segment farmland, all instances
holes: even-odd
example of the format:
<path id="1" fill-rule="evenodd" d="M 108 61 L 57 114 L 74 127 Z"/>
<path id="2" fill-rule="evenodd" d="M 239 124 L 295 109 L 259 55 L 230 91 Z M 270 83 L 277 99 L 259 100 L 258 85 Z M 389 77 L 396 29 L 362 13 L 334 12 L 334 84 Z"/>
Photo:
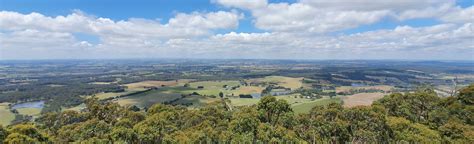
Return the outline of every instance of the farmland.
<path id="1" fill-rule="evenodd" d="M 341 103 L 341 98 L 333 98 L 331 99 L 321 99 L 310 102 L 297 104 L 292 106 L 293 111 L 298 114 L 299 113 L 307 113 L 315 106 L 319 106 L 326 105 L 332 103 Z"/>
<path id="2" fill-rule="evenodd" d="M 347 107 L 351 107 L 363 105 L 366 106 L 371 105 L 373 101 L 377 100 L 381 98 L 387 94 L 383 93 L 360 93 L 358 94 L 351 95 L 349 96 L 345 96 L 342 98 L 344 102 L 344 106 Z"/>
<path id="3" fill-rule="evenodd" d="M 85 108 L 84 99 L 95 97 L 102 101 L 114 102 L 124 106 L 137 106 L 141 108 L 147 108 L 156 103 L 185 106 L 191 109 L 197 108 L 221 101 L 220 92 L 234 107 L 257 104 L 262 96 L 271 95 L 284 100 L 290 104 L 295 113 L 301 113 L 308 112 L 313 106 L 327 104 L 333 102 L 339 103 L 343 102 L 345 107 L 351 107 L 359 105 L 368 105 L 387 94 L 395 92 L 410 92 L 415 90 L 420 86 L 432 86 L 440 96 L 449 96 L 454 88 L 458 89 L 474 82 L 474 73 L 469 71 L 474 65 L 469 63 L 429 63 L 378 61 L 344 61 L 332 62 L 328 61 L 254 60 L 203 60 L 199 61 L 185 60 L 180 61 L 172 60 L 122 61 L 118 60 L 102 61 L 50 61 L 31 63 L 26 61 L 0 62 L 0 97 L 2 118 L 0 119 L 3 124 L 7 124 L 16 117 L 23 116 L 32 116 L 31 122 L 42 113 L 70 110 L 78 111 Z M 44 101 L 44 108 L 17 108 L 18 113 L 12 113 L 6 103 L 17 104 L 37 101 Z M 414 64 L 416 68 L 407 69 Z M 452 82 L 457 82 L 455 87 Z"/>
<path id="4" fill-rule="evenodd" d="M 0 103 L 0 125 L 6 125 L 10 124 L 10 122 L 14 120 L 15 116 L 15 114 L 11 113 L 11 112 L 8 107 L 8 103 Z"/>

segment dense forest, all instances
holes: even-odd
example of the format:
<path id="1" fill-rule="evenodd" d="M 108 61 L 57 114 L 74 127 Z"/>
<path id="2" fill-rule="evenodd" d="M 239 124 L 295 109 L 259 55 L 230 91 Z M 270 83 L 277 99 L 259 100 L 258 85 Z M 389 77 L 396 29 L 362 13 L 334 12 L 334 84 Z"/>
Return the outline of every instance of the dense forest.
<path id="1" fill-rule="evenodd" d="M 387 96 L 375 102 L 370 106 L 362 106 L 350 108 L 345 108 L 340 104 L 335 103 L 323 106 L 315 106 L 310 113 L 295 115 L 287 102 L 283 100 L 278 100 L 272 96 L 263 97 L 257 105 L 229 108 L 226 104 L 226 100 L 208 105 L 199 109 L 190 109 L 180 106 L 157 104 L 147 109 L 140 109 L 136 107 L 123 107 L 111 102 L 101 101 L 93 98 L 85 100 L 87 107 L 80 112 L 74 111 L 65 111 L 58 113 L 50 113 L 44 114 L 33 123 L 29 122 L 20 123 L 0 128 L 0 141 L 7 143 L 67 143 L 71 142 L 92 143 L 226 143 L 323 143 L 331 142 L 384 143 L 400 142 L 419 143 L 472 143 L 474 139 L 474 84 L 460 90 L 456 96 L 444 98 L 438 97 L 432 89 L 421 89 L 412 93 L 395 93 Z"/>

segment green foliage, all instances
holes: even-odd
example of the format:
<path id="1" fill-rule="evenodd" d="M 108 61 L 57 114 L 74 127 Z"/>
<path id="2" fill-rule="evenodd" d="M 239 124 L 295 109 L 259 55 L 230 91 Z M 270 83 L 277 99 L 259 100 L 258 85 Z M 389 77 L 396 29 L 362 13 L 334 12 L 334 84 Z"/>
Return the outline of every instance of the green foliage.
<path id="1" fill-rule="evenodd" d="M 28 123 L 24 123 L 26 124 L 18 124 L 11 127 L 10 127 L 8 131 L 9 135 L 5 138 L 4 142 L 7 143 L 33 143 L 44 142 L 48 142 L 49 140 L 48 136 L 38 129 L 36 128 L 34 124 Z"/>
<path id="2" fill-rule="evenodd" d="M 2 128 L 4 127 L 0 125 L 0 142 L 4 141 L 5 138 L 9 135 L 7 130 L 4 128 Z"/>
<path id="3" fill-rule="evenodd" d="M 459 92 L 459 96 L 458 97 L 461 102 L 467 105 L 473 105 L 474 103 L 474 86 L 473 84 L 463 89 Z"/>
<path id="4" fill-rule="evenodd" d="M 419 91 L 415 93 L 410 93 L 402 94 L 398 93 L 392 94 L 383 98 L 374 104 L 377 105 L 381 105 L 387 109 L 389 115 L 393 116 L 404 117 L 409 120 L 426 124 L 430 118 L 428 114 L 434 110 L 439 108 L 438 101 L 439 103 L 440 99 L 433 90 L 422 90 L 424 91 Z"/>
<path id="5" fill-rule="evenodd" d="M 70 111 L 65 111 L 58 113 L 47 113 L 38 118 L 36 124 L 30 123 L 25 123 L 13 125 L 6 128 L 0 127 L 0 140 L 6 143 L 470 143 L 474 140 L 473 111 L 473 105 L 468 100 L 474 90 L 471 86 L 462 90 L 457 97 L 439 98 L 430 90 L 425 89 L 412 93 L 389 95 L 369 106 L 362 106 L 350 108 L 344 108 L 340 103 L 334 103 L 313 107 L 309 113 L 294 115 L 290 106 L 285 100 L 278 100 L 272 96 L 263 97 L 257 105 L 237 107 L 230 112 L 222 102 L 215 102 L 198 109 L 189 109 L 184 107 L 156 104 L 147 109 L 141 110 L 125 107 L 109 102 L 102 102 L 95 99 L 86 100 L 86 108 L 82 112 Z"/>
<path id="6" fill-rule="evenodd" d="M 286 113 L 288 112 L 292 112 L 292 110 L 289 104 L 284 100 L 278 100 L 273 96 L 264 96 L 257 105 L 257 110 L 259 111 L 262 121 L 270 123 L 275 126 L 279 121 L 281 116 Z"/>
<path id="7" fill-rule="evenodd" d="M 441 138 L 437 131 L 430 129 L 425 125 L 417 123 L 414 123 L 404 118 L 400 117 L 389 117 L 388 120 L 388 124 L 390 128 L 393 132 L 394 134 L 394 138 L 398 141 L 403 141 L 411 143 L 417 143 L 415 142 L 424 143 L 433 143 L 440 142 Z"/>

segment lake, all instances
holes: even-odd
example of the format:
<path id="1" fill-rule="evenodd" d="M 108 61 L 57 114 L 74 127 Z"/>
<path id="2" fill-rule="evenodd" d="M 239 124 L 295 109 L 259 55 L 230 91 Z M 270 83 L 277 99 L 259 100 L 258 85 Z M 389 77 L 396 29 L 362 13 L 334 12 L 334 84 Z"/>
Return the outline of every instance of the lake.
<path id="1" fill-rule="evenodd" d="M 32 101 L 34 102 L 29 102 L 21 103 L 13 105 L 11 109 L 29 108 L 38 108 L 42 109 L 44 107 L 45 101 Z"/>

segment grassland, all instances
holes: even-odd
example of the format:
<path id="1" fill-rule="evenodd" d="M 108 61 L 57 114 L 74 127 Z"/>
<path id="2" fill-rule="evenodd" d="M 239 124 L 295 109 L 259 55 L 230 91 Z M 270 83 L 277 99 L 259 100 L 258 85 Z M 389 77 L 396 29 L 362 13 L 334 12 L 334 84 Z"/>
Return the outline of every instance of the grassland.
<path id="1" fill-rule="evenodd" d="M 340 103 L 342 102 L 341 98 L 337 97 L 333 98 L 329 98 L 325 97 L 326 98 L 318 99 L 314 100 L 310 99 L 295 97 L 295 95 L 288 95 L 284 96 L 276 96 L 277 99 L 281 99 L 285 100 L 290 104 L 292 108 L 295 113 L 304 113 L 309 112 L 309 110 L 315 106 L 321 105 L 325 105 L 331 103 Z M 233 106 L 238 106 L 253 105 L 258 103 L 260 99 L 242 98 L 229 98 L 230 101 Z"/>
<path id="2" fill-rule="evenodd" d="M 112 92 L 108 93 L 98 93 L 94 95 L 96 97 L 100 100 L 109 98 L 118 96 L 128 94 L 132 92 L 133 91 L 128 91 L 124 92 L 120 92 L 116 93 Z"/>
<path id="3" fill-rule="evenodd" d="M 226 85 L 229 87 L 239 86 L 241 82 L 237 81 L 202 81 L 198 82 L 194 82 L 190 83 L 190 87 L 195 89 L 194 90 L 188 91 L 187 90 L 188 93 L 197 92 L 202 95 L 211 95 L 218 96 L 219 92 L 223 92 L 227 94 L 232 92 L 223 87 Z M 198 86 L 203 86 L 203 88 L 202 89 L 198 89 Z"/>
<path id="4" fill-rule="evenodd" d="M 83 103 L 77 106 L 68 108 L 64 108 L 63 110 L 68 110 L 79 111 L 87 106 Z"/>
<path id="5" fill-rule="evenodd" d="M 0 103 L 0 125 L 1 125 L 5 126 L 11 124 L 9 123 L 15 119 L 15 114 L 14 114 L 9 110 L 9 106 L 7 105 L 10 103 Z"/>
<path id="6" fill-rule="evenodd" d="M 338 97 L 334 98 L 328 98 L 318 99 L 311 102 L 304 103 L 292 105 L 292 107 L 293 111 L 297 114 L 302 113 L 308 113 L 313 107 L 322 105 L 326 105 L 332 103 L 340 103 L 342 102 L 340 98 Z"/>
<path id="7" fill-rule="evenodd" d="M 229 98 L 229 101 L 230 99 L 232 105 L 235 106 L 246 106 L 250 105 L 257 104 L 260 99 L 246 98 Z"/>
<path id="8" fill-rule="evenodd" d="M 36 117 L 40 115 L 41 111 L 41 109 L 39 108 L 21 108 L 17 109 L 17 110 L 19 114 L 31 116 Z"/>
<path id="9" fill-rule="evenodd" d="M 248 82 L 257 82 L 259 83 L 264 82 L 273 83 L 277 83 L 278 86 L 282 86 L 287 88 L 296 89 L 302 87 L 303 85 L 302 81 L 303 79 L 302 77 L 296 78 L 280 76 L 268 76 L 264 78 L 260 78 L 252 79 L 248 80 Z"/>
<path id="10" fill-rule="evenodd" d="M 172 103 L 175 104 L 184 104 L 184 105 L 192 103 L 192 105 L 189 105 L 188 108 L 195 108 L 204 106 L 212 102 L 220 101 L 220 98 L 213 98 L 201 96 L 189 96 L 187 97 L 179 100 L 179 101 Z"/>
<path id="11" fill-rule="evenodd" d="M 233 94 L 236 96 L 238 96 L 240 94 L 248 94 L 257 93 L 261 93 L 264 88 L 265 87 L 251 86 L 241 86 L 241 87 L 235 90 L 225 91 L 223 91 L 224 93 L 228 95 Z"/>

